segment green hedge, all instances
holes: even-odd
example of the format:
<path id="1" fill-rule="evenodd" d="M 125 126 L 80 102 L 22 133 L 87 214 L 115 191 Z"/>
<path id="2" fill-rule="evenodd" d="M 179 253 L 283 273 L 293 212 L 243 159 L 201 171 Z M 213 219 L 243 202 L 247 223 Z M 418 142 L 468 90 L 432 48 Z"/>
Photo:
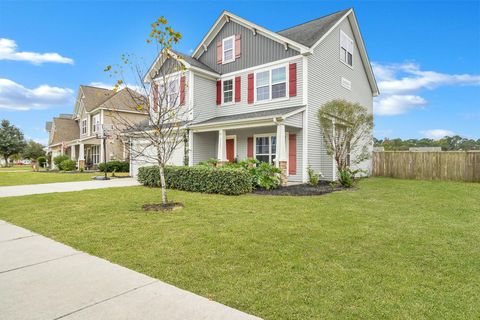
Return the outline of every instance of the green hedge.
<path id="1" fill-rule="evenodd" d="M 72 171 L 76 169 L 76 162 L 73 160 L 68 159 L 61 162 L 58 167 L 59 167 L 60 170 L 65 171 Z"/>
<path id="2" fill-rule="evenodd" d="M 54 161 L 55 166 L 61 170 L 60 168 L 60 164 L 64 161 L 66 160 L 70 160 L 70 158 L 66 155 L 59 155 L 53 158 L 53 163 Z"/>
<path id="3" fill-rule="evenodd" d="M 176 189 L 194 192 L 215 193 L 229 195 L 237 195 L 247 193 L 252 191 L 251 177 L 250 173 L 243 169 L 221 168 L 217 168 L 201 166 L 187 167 L 176 167 L 170 166 L 165 168 L 165 177 L 167 188 Z M 146 186 L 153 187 L 160 187 L 160 176 L 158 166 L 148 166 L 139 168 L 138 177 L 138 181 Z"/>
<path id="4" fill-rule="evenodd" d="M 113 160 L 106 163 L 100 163 L 99 166 L 99 170 L 102 172 L 111 172 L 115 171 L 116 172 L 129 172 L 129 163 L 124 161 Z"/>

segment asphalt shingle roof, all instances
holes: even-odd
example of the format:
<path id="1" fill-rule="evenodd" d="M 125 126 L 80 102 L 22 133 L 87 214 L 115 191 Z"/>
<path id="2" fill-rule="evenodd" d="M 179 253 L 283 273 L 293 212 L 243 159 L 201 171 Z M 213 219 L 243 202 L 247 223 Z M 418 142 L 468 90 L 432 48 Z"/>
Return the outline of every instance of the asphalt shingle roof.
<path id="1" fill-rule="evenodd" d="M 177 55 L 184 59 L 186 62 L 195 67 L 197 67 L 214 73 L 218 73 L 212 69 L 198 60 L 190 56 L 180 52 L 174 50 L 170 50 L 173 52 Z"/>
<path id="2" fill-rule="evenodd" d="M 294 41 L 304 45 L 308 47 L 312 47 L 318 40 L 332 28 L 334 24 L 346 14 L 351 8 L 336 12 L 326 16 L 310 21 L 306 22 L 290 28 L 276 32 L 279 34 Z"/>
<path id="3" fill-rule="evenodd" d="M 54 117 L 53 120 L 53 127 L 54 129 L 52 142 L 49 144 L 55 144 L 60 143 L 63 141 L 67 142 L 72 140 L 79 139 L 79 128 L 78 124 L 75 120 L 61 117 Z"/>
<path id="4" fill-rule="evenodd" d="M 216 117 L 203 121 L 197 123 L 193 123 L 193 125 L 198 125 L 220 123 L 230 121 L 237 121 L 246 120 L 265 117 L 274 117 L 281 116 L 297 110 L 305 106 L 301 106 L 297 106 L 270 110 L 259 111 L 248 113 L 237 114 L 233 115 Z"/>
<path id="5" fill-rule="evenodd" d="M 84 101 L 84 106 L 86 111 L 92 111 L 115 94 L 116 93 L 112 90 L 96 87 L 81 85 L 81 89 L 85 96 Z"/>

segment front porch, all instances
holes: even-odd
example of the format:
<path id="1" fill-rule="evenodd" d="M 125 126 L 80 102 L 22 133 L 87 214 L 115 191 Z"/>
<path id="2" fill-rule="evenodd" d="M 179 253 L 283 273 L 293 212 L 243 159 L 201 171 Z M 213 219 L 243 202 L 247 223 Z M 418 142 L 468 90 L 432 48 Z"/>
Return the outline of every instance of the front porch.
<path id="1" fill-rule="evenodd" d="M 78 170 L 83 169 L 90 170 L 98 168 L 98 164 L 102 161 L 103 157 L 103 150 L 101 142 L 96 143 L 94 142 L 85 143 L 79 142 L 81 143 L 73 143 L 66 147 L 64 154 L 70 157 L 70 159 L 76 161 Z"/>
<path id="2" fill-rule="evenodd" d="M 283 183 L 292 182 L 303 182 L 307 181 L 306 170 L 306 164 L 304 160 L 302 119 L 303 115 L 302 108 L 300 111 L 290 115 L 283 115 L 265 118 L 261 120 L 243 119 L 234 123 L 217 123 L 212 126 L 193 125 L 190 134 L 191 147 L 189 156 L 190 166 L 212 158 L 218 159 L 220 163 L 230 162 L 243 160 L 248 158 L 270 163 L 275 165 L 283 171 Z"/>

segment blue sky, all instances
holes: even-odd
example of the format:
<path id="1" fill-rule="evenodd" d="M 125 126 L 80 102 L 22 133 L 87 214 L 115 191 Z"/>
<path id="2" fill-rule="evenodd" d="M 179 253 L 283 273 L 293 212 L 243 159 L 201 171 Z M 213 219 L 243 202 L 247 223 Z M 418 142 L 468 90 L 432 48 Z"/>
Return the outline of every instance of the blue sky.
<path id="1" fill-rule="evenodd" d="M 107 65 L 118 62 L 121 54 L 130 52 L 143 57 L 149 62 L 153 60 L 154 50 L 145 43 L 151 22 L 163 14 L 175 29 L 183 33 L 184 37 L 178 49 L 186 54 L 195 48 L 221 12 L 225 9 L 272 30 L 279 30 L 349 7 L 354 7 L 382 95 L 375 100 L 375 134 L 377 138 L 390 137 L 413 138 L 430 137 L 434 138 L 453 133 L 472 138 L 480 138 L 480 1 L 411 1 L 385 1 L 269 2 L 249 1 L 227 2 L 188 2 L 160 1 L 156 2 L 56 1 L 0 1 L 0 92 L 0 118 L 6 118 L 23 130 L 26 136 L 45 143 L 48 135 L 44 132 L 44 123 L 59 113 L 72 113 L 74 97 L 80 84 L 102 83 L 111 84 L 102 69 Z"/>

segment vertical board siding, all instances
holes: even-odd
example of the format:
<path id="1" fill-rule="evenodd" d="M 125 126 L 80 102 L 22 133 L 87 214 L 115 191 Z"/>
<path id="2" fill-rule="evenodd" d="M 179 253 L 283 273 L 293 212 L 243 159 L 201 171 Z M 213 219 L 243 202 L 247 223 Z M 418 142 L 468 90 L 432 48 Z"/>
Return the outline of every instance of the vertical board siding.
<path id="1" fill-rule="evenodd" d="M 254 35 L 252 31 L 234 22 L 227 22 L 209 45 L 206 52 L 202 53 L 198 60 L 205 64 L 220 74 L 224 74 L 279 60 L 294 56 L 299 54 L 299 52 L 290 48 L 286 51 L 283 44 L 279 43 L 259 34 Z M 217 64 L 217 50 L 216 45 L 224 39 L 234 35 L 241 35 L 241 56 L 233 62 L 222 64 Z"/>
<path id="2" fill-rule="evenodd" d="M 385 152 L 373 152 L 373 175 L 407 179 L 436 180 L 450 180 L 459 181 L 480 182 L 480 152 L 476 151 L 423 152 L 396 151 L 389 151 Z"/>
<path id="3" fill-rule="evenodd" d="M 317 115 L 318 111 L 323 104 L 334 99 L 345 99 L 353 102 L 357 102 L 368 108 L 369 112 L 372 112 L 373 104 L 373 96 L 360 55 L 349 21 L 346 19 L 329 34 L 315 49 L 312 55 L 308 57 L 308 128 L 309 133 L 308 140 L 308 163 L 316 172 L 320 172 L 324 175 L 324 179 L 331 180 L 335 178 L 335 171 L 332 157 L 327 155 L 320 129 Z M 344 31 L 347 35 L 355 41 L 353 60 L 353 68 L 351 68 L 340 61 L 339 57 L 340 43 L 340 30 Z M 351 81 L 352 85 L 351 91 L 341 87 L 341 78 L 343 77 Z M 368 161 L 361 165 L 362 168 L 370 168 L 372 162 Z M 296 79 L 301 79 L 300 74 Z M 299 65 L 296 69 L 300 69 Z M 297 87 L 301 88 L 301 84 Z"/>

